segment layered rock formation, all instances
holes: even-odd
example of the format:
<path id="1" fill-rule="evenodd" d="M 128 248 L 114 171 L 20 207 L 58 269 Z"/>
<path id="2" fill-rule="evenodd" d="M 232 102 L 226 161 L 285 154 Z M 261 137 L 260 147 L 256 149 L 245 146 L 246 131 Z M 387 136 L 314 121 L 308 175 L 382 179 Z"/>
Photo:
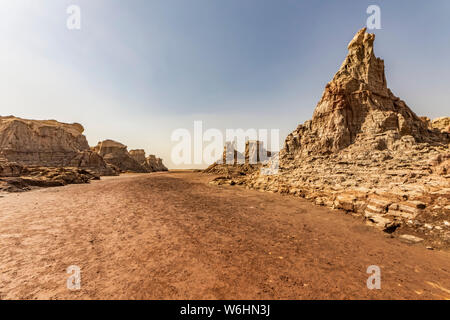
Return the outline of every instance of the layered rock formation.
<path id="1" fill-rule="evenodd" d="M 232 165 L 243 164 L 245 161 L 245 157 L 242 153 L 237 150 L 236 142 L 227 142 L 224 147 L 224 152 L 223 150 L 222 158 L 217 161 L 218 164 L 225 164 Z"/>
<path id="2" fill-rule="evenodd" d="M 450 133 L 450 117 L 439 117 L 441 118 L 437 118 L 431 121 L 431 127 L 434 129 L 436 129 L 442 132 Z"/>
<path id="3" fill-rule="evenodd" d="M 127 150 L 127 146 L 122 144 L 122 143 L 111 140 L 105 140 L 98 143 L 93 149 L 93 151 L 97 152 L 107 163 L 115 166 L 123 172 L 131 172 L 144 173 L 148 171 L 129 154 Z"/>
<path id="4" fill-rule="evenodd" d="M 168 171 L 167 167 L 164 165 L 161 158 L 158 158 L 154 155 L 149 155 L 145 160 L 143 165 L 151 172 L 164 171 Z"/>
<path id="5" fill-rule="evenodd" d="M 263 163 L 269 159 L 271 152 L 266 150 L 262 141 L 248 140 L 245 144 L 245 150 L 243 154 L 237 150 L 235 142 L 227 142 L 224 147 L 222 159 L 220 159 L 203 171 L 204 173 L 221 174 L 226 176 L 224 177 L 218 177 L 216 181 L 221 182 L 234 176 L 239 176 L 251 173 L 259 169 Z"/>
<path id="6" fill-rule="evenodd" d="M 27 166 L 58 167 L 79 167 L 83 169 L 88 169 L 102 175 L 114 175 L 115 171 L 106 164 L 103 159 L 91 151 L 85 136 L 83 134 L 84 129 L 82 125 L 78 124 L 69 124 L 63 123 L 53 120 L 30 120 L 9 116 L 7 117 L 0 117 L 0 157 L 9 162 L 16 163 Z"/>
<path id="7" fill-rule="evenodd" d="M 138 149 L 134 150 L 130 150 L 130 156 L 132 157 L 139 163 L 149 172 L 168 171 L 167 167 L 165 167 L 163 163 L 161 158 L 158 158 L 154 155 L 149 155 L 147 158 L 145 152 L 143 149 Z"/>
<path id="8" fill-rule="evenodd" d="M 93 149 L 93 150 L 103 157 L 106 162 L 119 168 L 123 172 L 150 173 L 148 172 L 164 171 L 168 170 L 163 164 L 161 159 L 151 155 L 148 157 L 145 156 L 145 151 L 142 149 L 131 150 L 130 152 L 127 151 L 127 147 L 121 143 L 111 140 L 106 140 L 98 143 Z"/>
<path id="9" fill-rule="evenodd" d="M 245 164 L 256 164 L 261 163 L 267 161 L 270 156 L 271 156 L 271 152 L 266 150 L 264 147 L 264 143 L 261 141 L 257 141 L 251 140 L 246 142 L 245 149 Z"/>
<path id="10" fill-rule="evenodd" d="M 22 167 L 19 173 L 8 176 L 0 175 L 0 191 L 7 192 L 21 192 L 30 190 L 39 187 L 52 187 L 63 186 L 69 184 L 79 184 L 88 183 L 92 180 L 98 180 L 100 177 L 89 171 L 78 168 L 52 167 Z"/>
<path id="11" fill-rule="evenodd" d="M 90 150 L 86 150 L 80 152 L 66 164 L 66 167 L 75 167 L 87 170 L 90 170 L 102 176 L 108 176 L 117 175 L 121 172 L 116 166 L 108 164 L 102 157 L 95 152 Z"/>
<path id="12" fill-rule="evenodd" d="M 80 124 L 67 124 L 58 122 L 54 120 L 43 121 L 22 119 L 10 116 L 8 117 L 0 117 L 0 149 L 1 155 L 9 161 L 18 162 L 27 165 L 63 166 L 81 151 L 90 149 L 88 143 L 83 133 L 84 129 Z"/>
<path id="13" fill-rule="evenodd" d="M 436 241 L 450 243 L 450 177 L 448 169 L 450 135 L 445 132 L 446 122 L 442 120 L 428 123 L 419 117 L 401 100 L 388 89 L 384 72 L 384 61 L 374 56 L 373 44 L 375 37 L 362 28 L 348 45 L 348 55 L 332 80 L 327 85 L 310 121 L 304 123 L 288 136 L 280 153 L 272 158 L 268 166 L 276 162 L 279 168 L 275 174 L 266 175 L 257 170 L 248 175 L 216 180 L 222 183 L 239 184 L 258 189 L 302 196 L 318 204 L 364 216 L 367 221 L 388 232 L 406 229 L 421 234 L 436 235 Z"/>
<path id="14" fill-rule="evenodd" d="M 25 167 L 15 162 L 10 162 L 5 159 L 0 157 L 0 177 L 17 177 L 21 176 L 25 171 L 26 173 Z"/>
<path id="15" fill-rule="evenodd" d="M 71 183 L 86 183 L 103 175 L 117 175 L 121 172 L 140 172 L 167 171 L 166 167 L 162 164 L 162 160 L 153 156 L 146 158 L 144 150 L 134 150 L 129 154 L 125 145 L 111 140 L 101 142 L 91 150 L 83 133 L 84 129 L 80 124 L 69 124 L 58 122 L 54 120 L 30 120 L 9 116 L 0 118 L 0 191 L 18 191 L 27 190 L 33 187 L 59 186 Z"/>
<path id="16" fill-rule="evenodd" d="M 146 161 L 146 154 L 144 150 L 142 149 L 136 149 L 134 150 L 130 150 L 129 153 L 130 156 L 139 163 L 142 164 Z"/>

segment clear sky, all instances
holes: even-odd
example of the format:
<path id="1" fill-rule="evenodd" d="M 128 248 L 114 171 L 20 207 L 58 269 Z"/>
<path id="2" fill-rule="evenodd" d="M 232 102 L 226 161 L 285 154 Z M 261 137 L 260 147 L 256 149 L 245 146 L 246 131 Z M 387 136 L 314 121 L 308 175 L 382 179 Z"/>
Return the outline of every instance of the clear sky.
<path id="1" fill-rule="evenodd" d="M 417 113 L 431 117 L 450 116 L 450 0 L 419 1 L 403 0 L 376 1 L 354 0 L 130 0 L 3 0 L 0 4 L 0 114 L 36 119 L 54 119 L 65 122 L 79 122 L 86 128 L 85 133 L 91 145 L 108 138 L 162 157 L 169 167 L 174 167 L 170 160 L 172 130 L 179 128 L 193 129 L 193 120 L 203 120 L 205 128 L 278 128 L 282 139 L 299 124 L 310 118 L 326 84 L 338 69 L 346 55 L 346 46 L 356 32 L 366 24 L 368 4 L 378 4 L 381 8 L 381 30 L 376 30 L 375 54 L 385 60 L 388 86 Z M 81 8 L 81 30 L 68 30 L 66 9 L 73 3 Z"/>

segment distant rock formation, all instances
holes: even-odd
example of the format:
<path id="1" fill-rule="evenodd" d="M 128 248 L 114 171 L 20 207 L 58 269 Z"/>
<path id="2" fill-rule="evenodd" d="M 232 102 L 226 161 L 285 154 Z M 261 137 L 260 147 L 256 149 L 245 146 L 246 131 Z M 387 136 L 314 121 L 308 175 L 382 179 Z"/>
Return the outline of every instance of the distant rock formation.
<path id="1" fill-rule="evenodd" d="M 37 120 L 28 120 L 10 116 L 8 117 L 0 117 L 0 151 L 2 156 L 10 161 L 14 161 L 28 165 L 64 166 L 81 151 L 89 150 L 88 142 L 83 134 L 84 128 L 79 124 L 67 124 L 58 122 L 54 120 L 41 121 Z"/>
<path id="2" fill-rule="evenodd" d="M 116 166 L 123 172 L 129 172 L 144 173 L 149 172 L 130 155 L 127 150 L 127 146 L 113 140 L 105 140 L 98 143 L 93 149 L 93 151 L 97 152 L 107 163 Z"/>
<path id="3" fill-rule="evenodd" d="M 271 152 L 266 150 L 264 147 L 264 143 L 261 141 L 250 140 L 246 142 L 245 149 L 245 163 L 248 164 L 255 164 L 263 162 L 269 160 L 267 159 L 271 156 Z"/>
<path id="4" fill-rule="evenodd" d="M 261 164 L 269 159 L 271 152 L 265 149 L 262 141 L 250 140 L 245 142 L 245 150 L 243 154 L 237 150 L 235 142 L 226 142 L 223 153 L 222 160 L 221 158 L 202 172 L 206 173 L 225 174 L 229 177 L 233 175 L 241 175 L 248 174 L 260 168 Z"/>
<path id="5" fill-rule="evenodd" d="M 7 191 L 12 192 L 28 190 L 33 187 L 41 187 L 58 186 L 73 183 L 87 183 L 104 175 L 117 175 L 121 172 L 131 172 L 144 173 L 158 171 L 167 171 L 161 159 L 151 156 L 146 159 L 144 150 L 134 150 L 128 153 L 126 145 L 107 139 L 91 149 L 83 133 L 84 129 L 82 125 L 76 123 L 72 124 L 63 123 L 53 120 L 30 120 L 9 116 L 0 118 L 0 191 Z"/>
<path id="6" fill-rule="evenodd" d="M 164 165 L 161 158 L 158 158 L 154 155 L 149 155 L 147 158 L 145 152 L 143 149 L 137 149 L 135 150 L 131 150 L 130 152 L 130 156 L 132 157 L 139 163 L 149 172 L 168 171 L 168 170 Z"/>
<path id="7" fill-rule="evenodd" d="M 242 164 L 245 162 L 245 157 L 242 153 L 237 150 L 236 142 L 226 142 L 223 153 L 222 157 L 223 158 L 218 160 L 218 163 L 221 164 L 233 165 Z"/>
<path id="8" fill-rule="evenodd" d="M 307 198 L 318 204 L 363 215 L 368 222 L 390 233 L 398 228 L 412 230 L 419 233 L 430 233 L 432 229 L 438 241 L 450 243 L 450 189 L 449 161 L 450 157 L 448 126 L 448 117 L 430 121 L 425 118 L 420 118 L 401 100 L 388 89 L 384 72 L 384 61 L 374 56 L 373 46 L 375 35 L 366 33 L 365 27 L 357 33 L 348 45 L 348 54 L 332 81 L 328 83 L 311 119 L 300 125 L 286 138 L 284 148 L 268 162 L 267 167 L 277 163 L 279 170 L 270 175 L 262 174 L 262 170 L 255 170 L 249 174 L 215 179 L 214 183 L 225 183 L 243 185 L 252 188 L 295 195 Z"/>
<path id="9" fill-rule="evenodd" d="M 145 159 L 144 166 L 148 168 L 148 170 L 152 172 L 163 171 L 168 171 L 167 167 L 164 165 L 161 158 L 158 158 L 154 155 L 150 155 L 146 158 Z"/>
<path id="10" fill-rule="evenodd" d="M 98 143 L 93 149 L 93 150 L 103 157 L 106 162 L 119 168 L 123 172 L 146 173 L 160 171 L 166 171 L 168 170 L 163 164 L 161 159 L 151 155 L 146 158 L 144 149 L 138 149 L 127 151 L 127 147 L 121 143 L 111 140 L 106 140 Z"/>
<path id="11" fill-rule="evenodd" d="M 62 123 L 54 120 L 30 120 L 10 116 L 6 117 L 0 117 L 0 156 L 5 160 L 27 166 L 58 167 L 79 167 L 83 169 L 88 169 L 102 175 L 114 175 L 116 172 L 105 163 L 102 158 L 91 152 L 86 137 L 82 134 L 84 130 L 83 126 L 77 123 L 71 124 Z"/>
<path id="12" fill-rule="evenodd" d="M 144 150 L 142 149 L 137 149 L 133 150 L 130 150 L 129 153 L 130 156 L 139 163 L 142 164 L 146 161 L 146 155 Z"/>

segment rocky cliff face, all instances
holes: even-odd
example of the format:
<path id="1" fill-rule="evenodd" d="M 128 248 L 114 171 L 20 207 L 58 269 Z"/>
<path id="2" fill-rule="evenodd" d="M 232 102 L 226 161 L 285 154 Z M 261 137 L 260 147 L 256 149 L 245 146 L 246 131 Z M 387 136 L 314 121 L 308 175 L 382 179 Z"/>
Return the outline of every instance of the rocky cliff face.
<path id="1" fill-rule="evenodd" d="M 137 149 L 135 150 L 130 150 L 129 153 L 130 156 L 139 163 L 142 164 L 144 163 L 146 159 L 146 155 L 144 150 L 142 149 Z"/>
<path id="2" fill-rule="evenodd" d="M 348 46 L 348 54 L 342 65 L 332 80 L 326 85 L 325 90 L 314 112 L 312 119 L 299 126 L 294 132 L 287 137 L 285 149 L 285 159 L 290 159 L 296 156 L 329 154 L 337 152 L 360 140 L 377 135 L 382 135 L 387 132 L 395 133 L 398 137 L 407 136 L 413 137 L 416 142 L 441 142 L 441 137 L 429 131 L 426 124 L 400 99 L 388 89 L 384 71 L 384 61 L 375 57 L 373 48 L 375 36 L 362 29 L 355 36 Z"/>
<path id="3" fill-rule="evenodd" d="M 142 173 L 167 170 L 160 159 L 153 156 L 146 158 L 144 150 L 132 150 L 129 154 L 126 146 L 118 142 L 110 140 L 100 141 L 96 147 L 90 148 L 83 133 L 84 129 L 80 124 L 67 124 L 52 120 L 30 120 L 9 116 L 0 118 L 0 191 L 21 191 L 28 190 L 33 187 L 59 186 L 71 183 L 86 183 L 103 175 L 117 175 L 121 172 L 135 172 Z"/>
<path id="4" fill-rule="evenodd" d="M 106 140 L 98 143 L 93 149 L 96 152 L 109 164 L 117 167 L 123 172 L 131 172 L 144 173 L 148 171 L 131 156 L 127 150 L 127 146 L 122 144 L 122 143 L 111 140 Z"/>
<path id="5" fill-rule="evenodd" d="M 127 150 L 127 146 L 112 140 L 106 140 L 102 142 L 99 142 L 97 146 L 92 149 L 103 157 L 107 163 L 114 165 L 124 172 L 129 172 L 144 173 L 160 171 L 166 171 L 168 170 L 163 164 L 161 159 L 151 155 L 148 157 L 145 156 L 145 151 L 142 149 L 131 150 L 129 153 Z"/>
<path id="6" fill-rule="evenodd" d="M 384 71 L 384 61 L 375 57 L 373 48 L 375 36 L 362 28 L 348 44 L 348 54 L 339 70 L 327 85 L 311 119 L 300 126 L 286 138 L 285 145 L 278 155 L 274 156 L 271 162 L 279 160 L 279 171 L 272 175 L 263 175 L 259 169 L 246 176 L 215 180 L 221 183 L 241 184 L 253 188 L 290 194 L 304 197 L 318 204 L 364 216 L 366 221 L 388 232 L 405 229 L 417 234 L 435 234 L 437 242 L 450 242 L 450 178 L 448 165 L 450 136 L 445 130 L 446 124 L 445 119 L 433 122 L 419 118 L 406 104 L 388 89 Z"/>
<path id="7" fill-rule="evenodd" d="M 67 124 L 58 122 L 53 120 L 43 121 L 22 119 L 14 117 L 0 117 L 0 151 L 2 156 L 10 161 L 14 161 L 29 165 L 63 166 L 81 151 L 89 150 L 88 142 L 83 134 L 84 128 L 79 124 Z"/>
<path id="8" fill-rule="evenodd" d="M 139 163 L 149 172 L 168 171 L 167 167 L 165 167 L 163 163 L 161 158 L 158 158 L 154 155 L 149 155 L 147 158 L 145 152 L 143 149 L 138 149 L 134 150 L 130 150 L 130 156 L 132 157 Z"/>
<path id="9" fill-rule="evenodd" d="M 449 133 L 450 135 L 450 117 L 441 117 L 431 121 L 431 125 L 432 129 L 436 129 L 442 132 Z"/>
<path id="10" fill-rule="evenodd" d="M 55 167 L 78 167 L 92 170 L 101 175 L 111 175 L 116 173 L 103 161 L 102 158 L 90 151 L 86 138 L 83 134 L 84 128 L 79 124 L 69 124 L 63 123 L 53 120 L 29 120 L 11 116 L 7 117 L 0 117 L 0 157 L 6 161 L 28 166 Z"/>
<path id="11" fill-rule="evenodd" d="M 161 158 L 158 158 L 154 155 L 148 155 L 150 156 L 146 157 L 144 162 L 143 163 L 144 167 L 146 167 L 149 172 L 168 171 L 167 167 L 164 165 Z"/>

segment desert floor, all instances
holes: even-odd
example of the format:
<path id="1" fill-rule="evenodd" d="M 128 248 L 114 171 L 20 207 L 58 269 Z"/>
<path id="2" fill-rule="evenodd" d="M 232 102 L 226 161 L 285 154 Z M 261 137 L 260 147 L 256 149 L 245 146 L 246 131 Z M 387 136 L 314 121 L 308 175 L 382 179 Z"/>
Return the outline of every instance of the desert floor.
<path id="1" fill-rule="evenodd" d="M 36 190 L 24 193 L 3 195 L 0 199 L 0 299 L 332 299 L 428 298 L 437 299 L 450 298 L 450 252 L 431 251 L 420 245 L 410 245 L 365 225 L 360 218 L 315 206 L 303 199 L 243 189 L 239 187 L 208 185 L 211 176 L 190 172 L 168 172 L 104 178 L 87 185 L 78 185 Z M 77 264 L 81 269 L 81 290 L 68 291 L 66 267 Z M 381 290 L 369 290 L 365 284 L 369 275 L 366 271 L 369 265 L 378 265 L 381 269 Z"/>

